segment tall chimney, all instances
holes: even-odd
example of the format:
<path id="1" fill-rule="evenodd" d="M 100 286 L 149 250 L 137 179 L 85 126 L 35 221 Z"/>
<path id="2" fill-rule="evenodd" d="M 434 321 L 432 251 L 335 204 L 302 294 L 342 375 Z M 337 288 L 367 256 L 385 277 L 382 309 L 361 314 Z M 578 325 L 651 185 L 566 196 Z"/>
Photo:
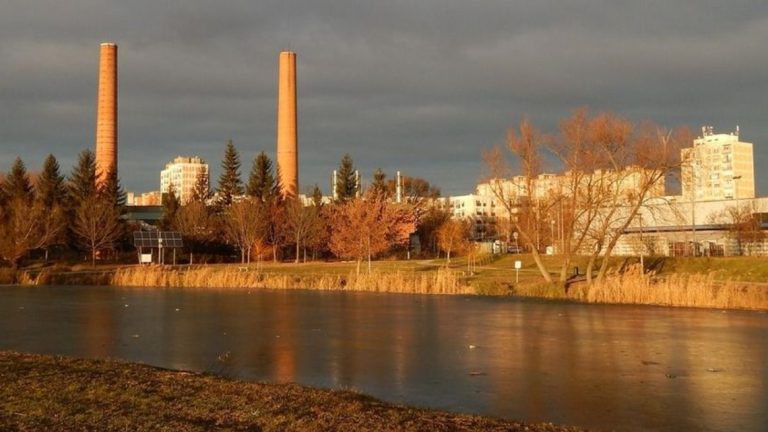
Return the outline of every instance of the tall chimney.
<path id="1" fill-rule="evenodd" d="M 118 133 L 117 122 L 117 45 L 113 43 L 102 43 L 100 47 L 99 74 L 96 128 L 96 156 L 97 184 L 103 184 L 110 172 L 117 171 L 117 137 Z"/>
<path id="2" fill-rule="evenodd" d="M 297 97 L 296 74 L 296 54 L 292 52 L 281 52 L 279 56 L 278 81 L 277 133 L 277 164 L 283 196 L 296 196 L 298 191 L 298 150 L 297 127 Z"/>

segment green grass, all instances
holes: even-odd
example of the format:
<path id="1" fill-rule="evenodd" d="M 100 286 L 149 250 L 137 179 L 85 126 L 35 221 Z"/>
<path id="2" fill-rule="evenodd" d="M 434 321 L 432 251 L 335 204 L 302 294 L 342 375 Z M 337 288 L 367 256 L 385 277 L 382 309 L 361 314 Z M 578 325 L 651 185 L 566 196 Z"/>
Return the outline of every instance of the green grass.
<path id="1" fill-rule="evenodd" d="M 245 383 L 196 373 L 172 371 L 141 365 L 101 360 L 89 360 L 15 353 L 0 351 L 0 430 L 59 431 L 84 430 L 113 431 L 136 431 L 153 430 L 186 431 L 226 430 L 245 431 L 562 431 L 579 430 L 548 424 L 525 424 L 515 421 L 422 409 L 386 403 L 355 392 L 319 390 L 292 384 Z"/>

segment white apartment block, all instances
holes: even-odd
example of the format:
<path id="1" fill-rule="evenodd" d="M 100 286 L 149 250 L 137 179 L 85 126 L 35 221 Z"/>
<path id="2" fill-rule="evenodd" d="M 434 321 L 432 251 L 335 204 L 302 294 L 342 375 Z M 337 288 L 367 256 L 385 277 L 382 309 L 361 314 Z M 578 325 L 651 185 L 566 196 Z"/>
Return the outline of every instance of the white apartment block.
<path id="1" fill-rule="evenodd" d="M 209 169 L 207 164 L 201 158 L 196 156 L 186 157 L 178 156 L 166 165 L 165 169 L 161 171 L 161 193 L 164 194 L 168 193 L 170 185 L 173 184 L 176 196 L 182 204 L 186 204 L 191 198 L 199 175 L 204 175 L 207 179 L 209 175 Z"/>
<path id="2" fill-rule="evenodd" d="M 755 186 L 753 152 L 753 144 L 740 141 L 738 126 L 735 132 L 728 134 L 715 134 L 712 127 L 706 126 L 702 128 L 702 135 L 694 140 L 693 147 L 684 149 L 680 152 L 683 163 L 681 172 L 683 197 L 690 200 L 703 201 L 738 199 L 749 199 L 755 197 Z"/>

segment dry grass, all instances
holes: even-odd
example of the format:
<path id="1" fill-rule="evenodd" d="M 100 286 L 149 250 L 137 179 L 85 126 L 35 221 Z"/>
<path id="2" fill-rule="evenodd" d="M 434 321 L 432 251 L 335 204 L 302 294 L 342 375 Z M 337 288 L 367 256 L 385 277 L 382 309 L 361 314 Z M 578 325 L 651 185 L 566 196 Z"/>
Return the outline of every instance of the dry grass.
<path id="1" fill-rule="evenodd" d="M 263 272 L 250 270 L 241 271 L 233 267 L 216 268 L 212 267 L 199 267 L 176 269 L 157 267 L 135 267 L 116 270 L 110 284 L 118 286 L 143 287 L 226 288 L 257 288 L 335 290 L 428 294 L 473 294 L 474 290 L 461 282 L 459 277 L 453 270 L 445 269 L 427 272 L 417 272 L 399 271 L 362 273 L 358 276 L 354 271 L 344 275 L 335 274 L 301 273 L 292 274 Z"/>
<path id="2" fill-rule="evenodd" d="M 239 382 L 196 373 L 171 371 L 142 365 L 100 360 L 88 360 L 5 352 L 0 351 L 0 431 L 207 431 L 216 430 L 239 431 L 395 431 L 572 431 L 579 430 L 546 423 L 530 425 L 515 421 L 415 408 L 387 403 L 353 392 L 312 389 L 294 384 L 271 384 Z"/>
<path id="3" fill-rule="evenodd" d="M 607 277 L 604 281 L 589 286 L 582 284 L 569 290 L 568 297 L 575 300 L 593 303 L 619 303 L 648 304 L 670 306 L 741 309 L 768 310 L 768 286 L 741 282 L 716 280 L 714 271 L 707 274 L 673 274 L 663 277 L 657 277 L 652 273 L 643 274 L 638 266 L 634 266 L 624 273 Z"/>

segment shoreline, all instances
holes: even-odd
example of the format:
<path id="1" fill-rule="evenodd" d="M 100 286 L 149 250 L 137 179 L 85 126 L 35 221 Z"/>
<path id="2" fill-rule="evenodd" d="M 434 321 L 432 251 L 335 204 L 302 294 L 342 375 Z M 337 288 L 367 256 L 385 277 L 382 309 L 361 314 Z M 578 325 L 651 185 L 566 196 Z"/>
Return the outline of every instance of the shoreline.
<path id="1" fill-rule="evenodd" d="M 435 266 L 421 268 L 400 266 L 396 262 L 388 264 L 390 268 L 374 268 L 373 273 L 351 271 L 342 265 L 326 264 L 314 264 L 310 266 L 283 264 L 262 269 L 251 266 L 225 265 L 170 266 L 162 267 L 118 266 L 100 269 L 62 270 L 56 267 L 50 268 L 19 270 L 16 277 L 18 285 L 98 285 L 132 287 L 148 289 L 163 288 L 214 289 L 294 289 L 442 295 L 506 296 L 570 301 L 588 304 L 622 304 L 760 311 L 768 311 L 768 284 L 745 281 L 726 281 L 715 279 L 714 274 L 675 272 L 658 275 L 640 272 L 638 268 L 631 268 L 623 273 L 611 275 L 603 282 L 591 285 L 581 282 L 573 283 L 566 289 L 560 286 L 543 284 L 532 278 L 518 284 L 513 283 L 514 278 L 497 274 L 485 275 L 482 268 L 476 273 L 468 274 L 462 270 Z"/>
<path id="2" fill-rule="evenodd" d="M 96 360 L 0 351 L 0 375 L 4 384 L 0 389 L 0 430 L 42 430 L 61 431 L 77 429 L 114 430 L 153 430 L 160 427 L 172 430 L 208 430 L 212 429 L 282 431 L 327 430 L 351 431 L 364 430 L 389 431 L 499 431 L 564 432 L 585 430 L 580 428 L 560 426 L 549 423 L 528 424 L 518 421 L 414 407 L 386 402 L 351 391 L 318 389 L 294 384 L 273 384 L 232 380 L 203 373 L 173 370 L 115 360 Z"/>

